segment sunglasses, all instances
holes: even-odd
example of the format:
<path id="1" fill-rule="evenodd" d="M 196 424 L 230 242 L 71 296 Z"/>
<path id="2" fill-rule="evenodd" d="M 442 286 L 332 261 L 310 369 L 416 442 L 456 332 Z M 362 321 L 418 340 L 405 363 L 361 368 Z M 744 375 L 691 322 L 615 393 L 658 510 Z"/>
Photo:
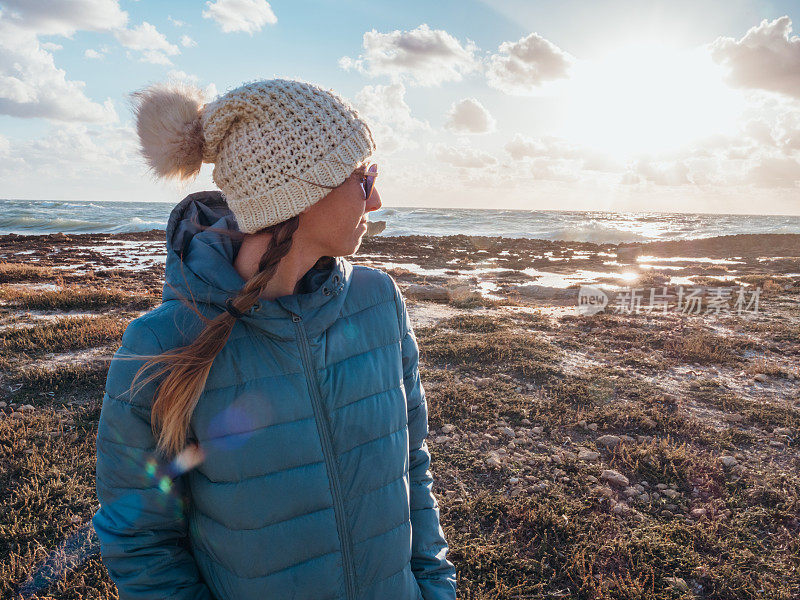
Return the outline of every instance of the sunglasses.
<path id="1" fill-rule="evenodd" d="M 376 163 L 372 163 L 365 171 L 361 185 L 364 190 L 365 196 L 365 201 L 368 201 L 374 188 L 375 181 L 378 175 L 378 168 Z"/>
<path id="2" fill-rule="evenodd" d="M 368 201 L 371 196 L 378 173 L 378 167 L 376 163 L 371 163 L 365 170 L 360 183 L 365 195 L 365 201 Z M 335 189 L 336 186 L 331 186 L 310 181 L 308 181 L 299 177 L 286 173 L 287 176 L 294 178 L 309 184 L 330 189 Z M 321 159 L 342 164 L 346 164 L 340 161 L 332 159 Z"/>

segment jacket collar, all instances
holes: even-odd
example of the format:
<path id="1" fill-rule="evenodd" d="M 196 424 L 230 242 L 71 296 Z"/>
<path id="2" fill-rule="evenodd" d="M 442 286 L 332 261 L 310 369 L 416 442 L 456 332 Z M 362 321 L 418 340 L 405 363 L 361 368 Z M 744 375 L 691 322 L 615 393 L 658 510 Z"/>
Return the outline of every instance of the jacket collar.
<path id="1" fill-rule="evenodd" d="M 225 309 L 225 300 L 237 295 L 246 282 L 232 265 L 241 246 L 241 240 L 235 240 L 218 230 L 238 230 L 238 226 L 220 191 L 194 193 L 183 199 L 171 212 L 167 226 L 167 258 L 163 300 L 178 299 L 182 296 L 208 307 L 212 318 Z M 298 326 L 291 319 L 297 314 L 309 337 L 315 337 L 330 327 L 339 317 L 352 277 L 352 264 L 343 257 L 329 257 L 327 261 L 322 259 L 304 275 L 299 284 L 300 292 L 269 300 L 260 298 L 239 320 L 261 330 L 264 334 L 277 339 L 295 339 Z"/>

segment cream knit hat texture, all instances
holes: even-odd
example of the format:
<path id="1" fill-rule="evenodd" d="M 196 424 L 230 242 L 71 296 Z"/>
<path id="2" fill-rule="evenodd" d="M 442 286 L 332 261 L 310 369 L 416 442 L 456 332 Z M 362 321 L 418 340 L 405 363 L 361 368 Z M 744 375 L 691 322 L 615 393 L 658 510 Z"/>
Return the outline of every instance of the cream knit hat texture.
<path id="1" fill-rule="evenodd" d="M 204 105 L 199 89 L 184 83 L 158 84 L 133 95 L 142 153 L 156 175 L 185 179 L 198 174 L 202 162 L 214 163 L 213 179 L 223 193 L 241 231 L 251 233 L 293 217 L 328 194 L 331 188 L 339 185 L 375 152 L 375 143 L 369 127 L 350 103 L 332 91 L 310 83 L 285 79 L 271 79 L 245 84 Z"/>

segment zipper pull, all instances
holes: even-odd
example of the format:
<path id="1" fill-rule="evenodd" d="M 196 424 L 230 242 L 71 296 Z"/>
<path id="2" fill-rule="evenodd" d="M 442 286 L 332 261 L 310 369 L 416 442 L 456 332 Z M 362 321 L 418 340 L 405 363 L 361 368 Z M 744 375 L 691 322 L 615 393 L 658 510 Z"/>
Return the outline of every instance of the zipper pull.
<path id="1" fill-rule="evenodd" d="M 292 321 L 296 323 L 301 321 L 301 317 L 300 316 L 293 313 L 292 314 Z"/>

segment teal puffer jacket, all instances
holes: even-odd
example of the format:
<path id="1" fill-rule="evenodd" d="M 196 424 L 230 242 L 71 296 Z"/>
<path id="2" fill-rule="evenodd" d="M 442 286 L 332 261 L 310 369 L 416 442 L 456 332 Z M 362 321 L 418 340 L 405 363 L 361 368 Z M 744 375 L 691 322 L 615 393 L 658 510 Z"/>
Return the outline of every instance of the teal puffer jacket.
<path id="1" fill-rule="evenodd" d="M 259 302 L 236 323 L 223 350 L 218 354 L 192 417 L 188 438 L 204 449 L 204 462 L 185 473 L 156 454 L 149 409 L 159 381 L 129 393 L 132 377 L 144 360 L 111 360 L 97 437 L 97 494 L 101 506 L 92 519 L 104 561 L 122 599 L 331 600 L 443 600 L 456 598 L 456 575 L 440 523 L 438 503 L 432 493 L 426 400 L 418 369 L 418 348 L 402 295 L 390 275 L 337 257 L 304 275 L 299 293 Z M 190 195 L 173 209 L 166 228 L 168 253 L 162 305 L 129 323 L 116 356 L 154 354 L 189 343 L 202 330 L 202 322 L 178 298 L 193 296 L 203 314 L 213 319 L 245 283 L 233 266 L 238 243 L 206 227 L 236 229 L 235 219 L 218 191 Z"/>

